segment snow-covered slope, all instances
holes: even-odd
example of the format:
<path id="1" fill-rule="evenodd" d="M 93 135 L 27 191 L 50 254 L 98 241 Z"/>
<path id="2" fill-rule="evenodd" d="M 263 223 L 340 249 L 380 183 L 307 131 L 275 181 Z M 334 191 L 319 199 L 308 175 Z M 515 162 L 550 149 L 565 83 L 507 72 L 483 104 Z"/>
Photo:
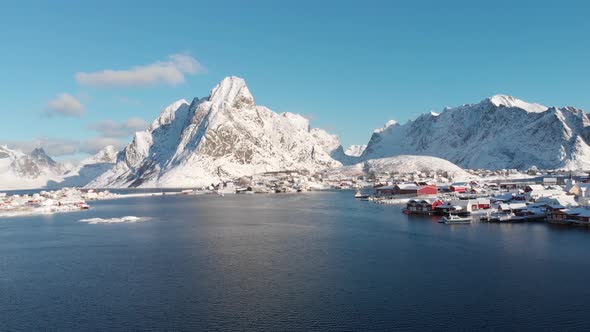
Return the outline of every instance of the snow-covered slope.
<path id="1" fill-rule="evenodd" d="M 368 145 L 351 145 L 346 149 L 344 153 L 349 156 L 356 157 L 360 157 L 367 146 Z"/>
<path id="2" fill-rule="evenodd" d="M 64 170 L 61 165 L 56 162 L 47 155 L 42 148 L 37 148 L 30 153 L 26 154 L 18 150 L 12 150 L 5 146 L 0 146 L 0 190 L 23 189 L 43 188 L 49 180 L 59 180 L 61 174 Z"/>
<path id="3" fill-rule="evenodd" d="M 243 79 L 236 77 L 227 77 L 212 90 L 209 97 L 202 99 L 195 98 L 190 104 L 184 100 L 180 100 L 165 108 L 147 130 L 137 133 L 130 144 L 118 155 L 116 165 L 87 186 L 92 187 L 185 187 L 202 186 L 237 177 L 270 171 L 287 170 L 306 170 L 313 171 L 342 165 L 331 156 L 338 151 L 342 151 L 338 138 L 320 129 L 310 129 L 309 121 L 300 115 L 289 113 L 278 114 L 263 106 L 257 106 Z"/>
<path id="4" fill-rule="evenodd" d="M 377 174 L 390 173 L 406 174 L 419 172 L 427 174 L 433 173 L 446 176 L 451 179 L 465 179 L 471 177 L 468 173 L 458 166 L 446 160 L 440 158 L 425 156 L 403 155 L 393 157 L 367 160 L 353 165 L 340 167 L 329 171 L 329 173 L 337 174 L 341 174 L 349 176 L 357 176 L 363 174 L 368 174 L 373 173 Z"/>
<path id="5" fill-rule="evenodd" d="M 93 156 L 81 161 L 78 165 L 64 174 L 62 179 L 58 181 L 49 181 L 46 187 L 83 187 L 113 167 L 117 159 L 117 152 L 113 145 L 109 145 Z"/>
<path id="6" fill-rule="evenodd" d="M 391 173 L 396 172 L 401 174 L 417 172 L 428 173 L 447 173 L 449 178 L 464 178 L 470 175 L 458 166 L 446 160 L 440 158 L 425 156 L 401 155 L 393 157 L 368 160 L 364 162 L 364 168 L 365 172 L 383 173 L 387 172 Z"/>
<path id="7" fill-rule="evenodd" d="M 423 114 L 414 120 L 402 125 L 394 121 L 387 122 L 385 128 L 376 129 L 360 159 L 365 160 L 406 154 L 435 156 L 446 159 L 465 168 L 481 168 L 492 169 L 511 168 L 526 169 L 533 166 L 541 168 L 580 169 L 590 169 L 590 120 L 584 111 L 571 107 L 557 108 L 528 103 L 509 96 L 497 95 L 486 99 L 477 104 L 472 104 L 446 109 L 441 114 L 431 113 Z"/>

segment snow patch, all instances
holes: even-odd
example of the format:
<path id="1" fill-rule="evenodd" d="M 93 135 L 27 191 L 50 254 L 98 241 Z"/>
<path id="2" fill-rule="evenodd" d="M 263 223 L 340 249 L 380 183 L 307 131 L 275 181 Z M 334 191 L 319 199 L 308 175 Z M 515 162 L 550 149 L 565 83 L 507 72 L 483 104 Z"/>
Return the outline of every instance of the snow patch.
<path id="1" fill-rule="evenodd" d="M 351 145 L 346 149 L 344 153 L 348 156 L 356 157 L 360 157 L 364 151 L 366 149 L 367 145 Z"/>
<path id="2" fill-rule="evenodd" d="M 530 103 L 523 101 L 511 96 L 498 94 L 488 98 L 491 103 L 496 106 L 500 107 L 500 106 L 520 108 L 528 112 L 535 113 L 539 113 L 544 112 L 549 108 L 539 104 L 534 103 Z"/>
<path id="3" fill-rule="evenodd" d="M 446 174 L 449 178 L 457 180 L 469 179 L 471 175 L 460 167 L 446 160 L 439 158 L 427 156 L 407 155 L 402 155 L 393 157 L 367 160 L 353 165 L 327 170 L 328 174 L 341 174 L 347 176 L 359 176 L 373 173 L 376 174 L 390 173 L 409 174 L 420 172 L 426 174 L 434 173 L 437 174 Z"/>
<path id="4" fill-rule="evenodd" d="M 82 219 L 78 221 L 83 222 L 84 222 L 88 224 L 102 224 L 125 223 L 134 223 L 148 220 L 149 218 L 144 217 L 128 216 L 123 216 L 125 217 L 115 218 L 107 218 L 109 219 L 101 218 L 96 218 Z"/>
<path id="5" fill-rule="evenodd" d="M 392 120 L 387 121 L 383 127 L 375 130 L 374 133 L 379 133 L 383 132 L 389 128 L 390 127 L 395 125 L 399 125 L 399 123 L 395 120 L 392 119 Z"/>

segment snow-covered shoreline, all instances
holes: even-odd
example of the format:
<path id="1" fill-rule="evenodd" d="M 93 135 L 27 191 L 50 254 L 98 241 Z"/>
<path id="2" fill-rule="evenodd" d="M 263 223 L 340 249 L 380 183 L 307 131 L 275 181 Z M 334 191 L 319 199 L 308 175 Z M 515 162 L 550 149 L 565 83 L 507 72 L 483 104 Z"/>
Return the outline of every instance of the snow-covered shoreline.
<path id="1" fill-rule="evenodd" d="M 32 215 L 38 215 L 77 211 L 90 209 L 86 201 L 104 199 L 117 197 L 117 194 L 113 194 L 107 191 L 87 191 L 85 192 L 75 188 L 64 188 L 56 191 L 40 191 L 36 193 L 28 194 L 15 194 L 9 195 L 5 193 L 0 193 L 0 217 L 8 217 Z"/>

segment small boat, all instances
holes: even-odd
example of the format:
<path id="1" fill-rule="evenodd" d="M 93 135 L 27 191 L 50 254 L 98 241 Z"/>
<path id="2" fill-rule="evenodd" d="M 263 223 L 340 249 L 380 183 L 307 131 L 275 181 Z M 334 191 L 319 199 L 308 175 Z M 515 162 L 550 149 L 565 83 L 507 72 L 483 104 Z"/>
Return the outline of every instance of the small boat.
<path id="1" fill-rule="evenodd" d="M 508 214 L 500 215 L 498 218 L 498 222 L 522 222 L 523 220 L 523 218 L 521 217 L 517 217 L 515 214 L 512 213 Z"/>
<path id="2" fill-rule="evenodd" d="M 439 221 L 439 223 L 450 224 L 471 224 L 472 219 L 470 218 L 472 217 L 463 217 L 456 215 L 447 215 L 449 216 L 442 217 Z"/>
<path id="3" fill-rule="evenodd" d="M 84 203 L 80 204 L 78 204 L 78 207 L 82 210 L 86 210 L 90 208 L 88 204 Z"/>
<path id="4" fill-rule="evenodd" d="M 362 195 L 360 191 L 356 191 L 355 196 L 353 196 L 357 199 L 368 199 L 369 196 L 367 195 Z"/>
<path id="5" fill-rule="evenodd" d="M 484 218 L 485 221 L 500 223 L 515 223 L 522 222 L 526 219 L 525 218 L 521 216 L 516 216 L 515 214 L 511 213 L 493 213 Z"/>

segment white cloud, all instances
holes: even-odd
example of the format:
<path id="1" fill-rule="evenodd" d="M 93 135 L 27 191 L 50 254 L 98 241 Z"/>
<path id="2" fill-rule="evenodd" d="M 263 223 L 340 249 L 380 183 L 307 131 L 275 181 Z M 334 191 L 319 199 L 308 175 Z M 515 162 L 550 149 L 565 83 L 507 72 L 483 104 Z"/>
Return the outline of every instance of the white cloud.
<path id="1" fill-rule="evenodd" d="M 80 144 L 79 152 L 91 154 L 95 154 L 101 150 L 105 147 L 109 145 L 113 145 L 116 150 L 121 150 L 126 144 L 116 138 L 108 137 L 93 137 Z"/>
<path id="2" fill-rule="evenodd" d="M 131 118 L 121 123 L 113 120 L 109 120 L 101 121 L 97 123 L 90 125 L 89 128 L 99 132 L 101 136 L 113 138 L 127 137 L 135 133 L 135 132 L 143 130 L 147 128 L 148 124 L 146 121 L 140 118 Z"/>
<path id="3" fill-rule="evenodd" d="M 55 115 L 68 116 L 80 116 L 84 114 L 84 107 L 79 100 L 67 93 L 62 93 L 57 96 L 53 99 L 49 101 L 46 107 L 45 114 L 51 116 Z"/>
<path id="4" fill-rule="evenodd" d="M 204 69 L 198 61 L 190 55 L 182 54 L 175 54 L 169 56 L 167 61 L 159 61 L 151 64 L 140 66 L 136 66 L 126 70 L 118 70 L 108 69 L 96 72 L 79 72 L 75 74 L 75 78 L 78 83 L 86 85 L 106 87 L 119 86 L 129 87 L 146 86 L 151 86 L 160 84 L 177 85 L 185 82 L 185 74 L 189 74 L 193 75 L 203 71 Z"/>

